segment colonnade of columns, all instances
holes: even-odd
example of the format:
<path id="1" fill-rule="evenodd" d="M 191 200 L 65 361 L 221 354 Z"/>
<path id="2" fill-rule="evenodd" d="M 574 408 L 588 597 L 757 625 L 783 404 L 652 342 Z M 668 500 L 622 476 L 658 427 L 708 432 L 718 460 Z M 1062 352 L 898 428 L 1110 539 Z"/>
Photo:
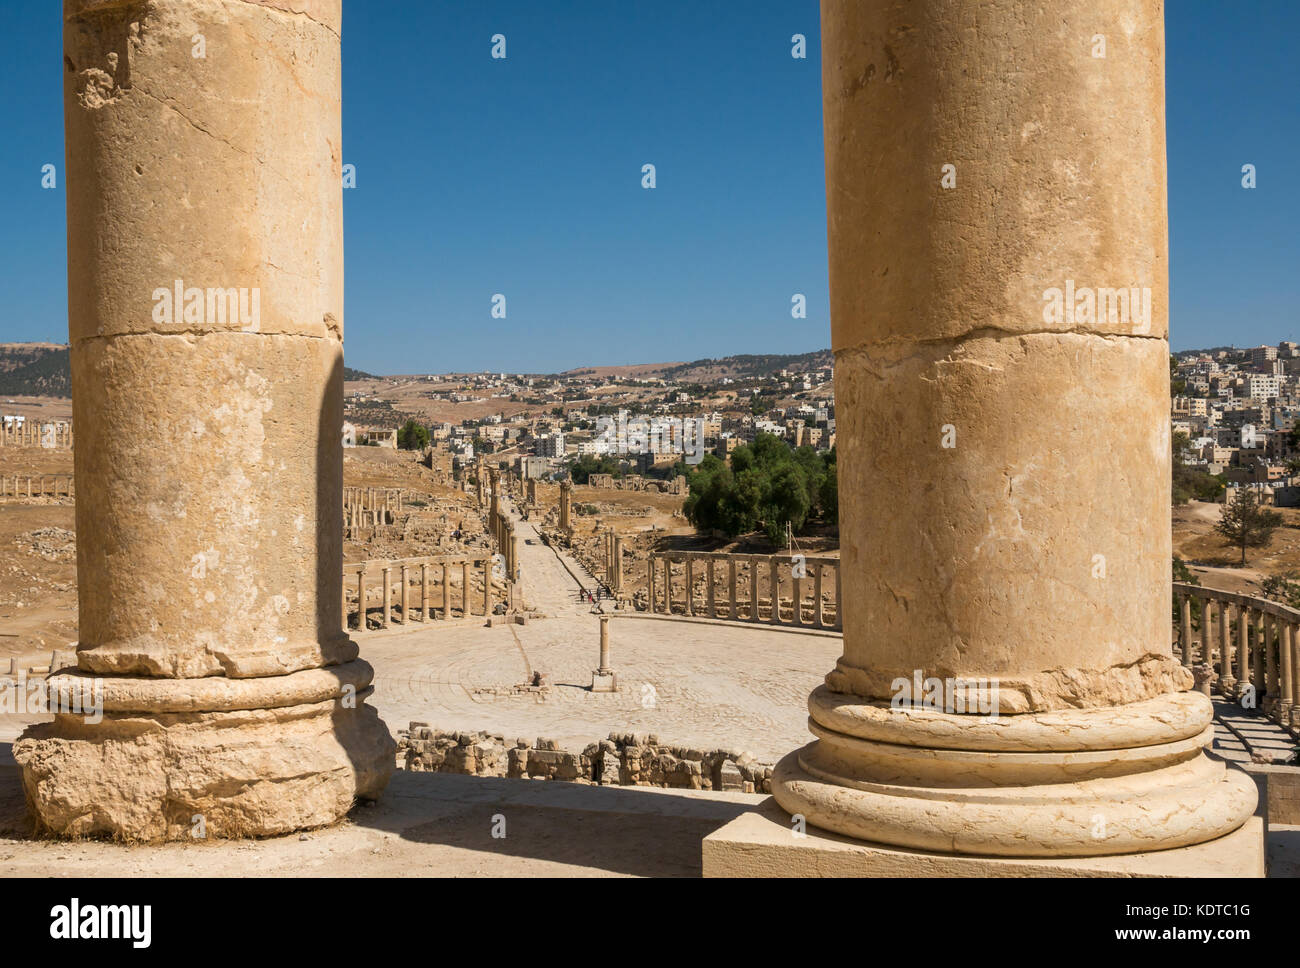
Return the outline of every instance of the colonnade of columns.
<path id="1" fill-rule="evenodd" d="M 1168 324 L 1162 5 L 1156 0 L 922 0 L 822 0 L 823 79 L 832 334 L 836 373 L 844 654 L 808 702 L 815 741 L 783 759 L 772 777 L 777 803 L 814 826 L 864 841 L 949 855 L 1113 855 L 1197 845 L 1240 829 L 1257 804 L 1254 783 L 1203 754 L 1213 737 L 1210 705 L 1170 650 Z M 338 820 L 358 796 L 376 795 L 393 767 L 393 741 L 364 700 L 372 674 L 339 626 L 341 549 L 342 299 L 339 91 L 340 0 L 154 1 L 143 25 L 121 0 L 64 0 L 70 313 L 75 425 L 88 429 L 76 451 L 81 633 L 76 674 L 104 676 L 106 716 L 95 726 L 65 715 L 27 730 L 14 748 L 30 807 L 48 832 L 184 838 L 196 813 L 215 834 L 267 834 Z M 154 299 L 181 275 L 190 286 L 259 288 L 263 312 L 257 324 L 165 319 Z M 898 707 L 899 686 L 922 676 L 959 684 L 973 708 Z M 571 484 L 561 484 L 560 528 L 570 530 Z M 189 37 L 202 32 L 210 58 L 192 60 Z"/>
<path id="2" fill-rule="evenodd" d="M 43 422 L 32 420 L 25 420 L 21 422 L 0 422 L 0 449 L 7 447 L 22 448 L 73 449 L 73 433 L 72 424 L 65 422 Z"/>
<path id="3" fill-rule="evenodd" d="M 1176 582 L 1174 587 L 1178 602 L 1178 654 L 1184 666 L 1196 669 L 1210 680 L 1205 691 L 1216 684 L 1222 696 L 1261 710 L 1280 726 L 1300 728 L 1300 610 L 1262 599 Z"/>
<path id="4" fill-rule="evenodd" d="M 647 560 L 648 612 L 660 614 L 675 614 L 679 606 L 683 615 L 820 629 L 841 628 L 841 572 L 839 559 L 783 555 L 765 556 L 717 553 L 653 552 Z M 683 579 L 684 593 L 678 598 L 673 593 L 674 565 Z M 695 588 L 702 581 L 703 593 Z"/>
<path id="5" fill-rule="evenodd" d="M 74 477 L 70 475 L 36 476 L 0 475 L 0 497 L 35 497 L 50 496 L 56 498 L 60 496 L 72 497 L 74 489 Z"/>
<path id="6" fill-rule="evenodd" d="M 513 598 L 513 580 L 503 573 L 496 558 L 490 555 L 453 555 L 422 557 L 380 562 L 362 562 L 343 565 L 344 585 L 355 589 L 357 606 L 354 610 L 345 590 L 342 606 L 342 628 L 358 633 L 368 632 L 367 615 L 374 606 L 372 591 L 379 592 L 380 613 L 377 624 L 380 629 L 409 625 L 416 620 L 423 623 L 450 620 L 458 611 L 461 619 L 475 615 L 492 616 L 495 607 L 497 586 L 506 589 L 506 602 Z M 481 588 L 475 585 L 476 578 L 482 581 Z"/>

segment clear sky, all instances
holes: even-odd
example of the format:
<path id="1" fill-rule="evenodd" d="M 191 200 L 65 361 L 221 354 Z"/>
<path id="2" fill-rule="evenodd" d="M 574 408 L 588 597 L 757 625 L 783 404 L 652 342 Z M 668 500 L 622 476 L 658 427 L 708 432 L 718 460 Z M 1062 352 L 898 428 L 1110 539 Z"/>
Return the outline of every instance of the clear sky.
<path id="1" fill-rule="evenodd" d="M 817 0 L 473 0 L 346 0 L 344 30 L 344 160 L 356 166 L 358 187 L 345 191 L 346 355 L 348 365 L 380 374 L 461 370 L 551 371 L 584 365 L 688 360 L 738 353 L 799 353 L 829 346 Z M 1166 13 L 1173 348 L 1300 339 L 1300 3 L 1295 0 L 1169 0 Z M 67 339 L 59 0 L 0 0 L 0 77 L 8 94 L 0 115 L 0 341 Z M 58 165 L 58 189 L 41 189 L 41 165 Z M 793 293 L 807 295 L 807 319 L 790 318 Z M 790 57 L 794 33 L 807 35 L 807 59 Z M 489 317 L 494 293 L 506 295 L 507 319 Z M 1257 188 L 1241 188 L 1241 166 L 1256 165 Z M 491 59 L 492 35 L 506 35 L 506 59 Z M 641 188 L 644 164 L 656 165 L 657 188 Z"/>

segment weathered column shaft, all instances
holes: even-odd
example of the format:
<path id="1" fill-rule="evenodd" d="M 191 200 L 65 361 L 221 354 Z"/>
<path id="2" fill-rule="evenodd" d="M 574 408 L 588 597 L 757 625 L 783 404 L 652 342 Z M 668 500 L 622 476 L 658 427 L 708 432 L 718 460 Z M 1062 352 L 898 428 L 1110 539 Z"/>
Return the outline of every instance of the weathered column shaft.
<path id="1" fill-rule="evenodd" d="M 372 673 L 339 623 L 342 602 L 342 289 L 340 73 L 340 0 L 153 0 L 64 0 L 64 54 L 70 340 L 74 423 L 85 431 L 75 452 L 80 671 L 104 675 L 104 721 L 92 727 L 69 715 L 28 731 L 16 747 L 30 804 L 44 827 L 59 834 L 105 833 L 146 839 L 188 837 L 194 813 L 204 814 L 210 836 L 265 834 L 338 820 L 359 795 L 376 795 L 392 770 L 392 740 L 364 699 Z"/>
<path id="2" fill-rule="evenodd" d="M 1254 785 L 1202 755 L 1212 737 L 1210 705 L 1172 655 L 1163 24 L 1158 0 L 1064 0 L 1041 6 L 1010 0 L 822 0 L 822 40 L 832 342 L 835 358 L 844 654 L 809 703 L 816 742 L 782 761 L 773 780 L 777 800 L 810 823 L 863 839 L 933 851 L 1036 856 L 1126 853 L 1203 842 L 1240 827 L 1255 807 Z M 925 679 L 938 682 L 942 698 L 913 693 Z M 1106 30 L 1106 58 L 1094 57 L 1094 34 Z M 889 705 L 904 694 L 925 714 Z M 772 621 L 779 621 L 779 593 L 773 574 Z M 978 799 L 954 790 L 981 786 Z"/>

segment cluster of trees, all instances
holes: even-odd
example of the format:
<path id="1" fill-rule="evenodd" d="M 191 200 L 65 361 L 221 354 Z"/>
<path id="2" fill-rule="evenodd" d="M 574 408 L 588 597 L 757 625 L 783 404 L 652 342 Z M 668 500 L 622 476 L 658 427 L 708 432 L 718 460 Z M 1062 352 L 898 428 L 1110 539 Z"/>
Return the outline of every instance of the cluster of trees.
<path id="1" fill-rule="evenodd" d="M 622 463 L 608 455 L 584 455 L 574 460 L 570 467 L 570 475 L 574 483 L 580 485 L 588 485 L 590 474 L 610 474 L 616 477 L 624 477 L 624 469 Z"/>
<path id="2" fill-rule="evenodd" d="M 783 541 L 787 524 L 797 534 L 813 521 L 836 522 L 838 513 L 838 499 L 835 450 L 823 455 L 807 445 L 794 450 L 774 435 L 760 433 L 752 444 L 741 445 L 732 452 L 730 465 L 711 454 L 706 455 L 688 477 L 690 493 L 683 509 L 689 521 L 699 529 L 718 531 L 730 537 L 762 529 L 774 544 Z"/>
<path id="3" fill-rule="evenodd" d="M 430 445 L 430 435 L 427 427 L 412 419 L 406 422 L 398 431 L 397 438 L 398 448 L 408 450 L 422 450 Z"/>

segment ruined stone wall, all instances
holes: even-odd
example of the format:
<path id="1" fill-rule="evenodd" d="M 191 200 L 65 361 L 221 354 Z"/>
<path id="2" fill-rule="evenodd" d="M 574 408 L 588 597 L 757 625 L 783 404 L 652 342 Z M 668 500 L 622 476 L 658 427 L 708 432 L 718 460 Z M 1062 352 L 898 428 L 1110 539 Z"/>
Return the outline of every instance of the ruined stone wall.
<path id="1" fill-rule="evenodd" d="M 607 739 L 587 745 L 581 753 L 560 749 L 555 740 L 544 738 L 507 740 L 503 735 L 478 732 L 437 730 L 422 722 L 412 722 L 408 730 L 399 732 L 398 763 L 411 771 L 455 773 L 468 775 L 557 780 L 600 785 L 635 785 L 769 794 L 773 765 L 758 762 L 750 753 L 734 750 L 706 750 L 662 744 L 655 734 L 611 732 Z"/>

